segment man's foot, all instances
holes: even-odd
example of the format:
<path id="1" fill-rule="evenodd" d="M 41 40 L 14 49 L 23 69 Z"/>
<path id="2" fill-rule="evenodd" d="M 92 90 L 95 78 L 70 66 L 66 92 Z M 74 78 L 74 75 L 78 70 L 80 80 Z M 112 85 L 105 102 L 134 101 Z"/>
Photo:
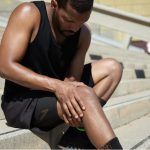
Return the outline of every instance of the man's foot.
<path id="1" fill-rule="evenodd" d="M 60 141 L 58 145 L 58 148 L 61 149 L 95 149 L 95 148 L 90 141 L 87 136 L 85 131 L 80 131 L 75 128 L 71 127 L 69 127 L 69 128 Z"/>

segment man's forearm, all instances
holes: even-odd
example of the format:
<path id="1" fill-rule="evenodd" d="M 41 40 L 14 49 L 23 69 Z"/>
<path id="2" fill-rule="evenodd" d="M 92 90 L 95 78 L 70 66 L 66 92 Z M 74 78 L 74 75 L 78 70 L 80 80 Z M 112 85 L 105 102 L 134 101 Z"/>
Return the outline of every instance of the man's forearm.
<path id="1" fill-rule="evenodd" d="M 47 91 L 54 92 L 59 88 L 59 84 L 63 83 L 62 82 L 62 81 L 42 75 L 38 74 L 27 68 L 18 63 L 14 63 L 14 64 L 9 65 L 2 67 L 1 66 L 0 72 L 1 76 L 6 79 L 16 83 L 17 84 L 18 84 L 31 89 Z"/>

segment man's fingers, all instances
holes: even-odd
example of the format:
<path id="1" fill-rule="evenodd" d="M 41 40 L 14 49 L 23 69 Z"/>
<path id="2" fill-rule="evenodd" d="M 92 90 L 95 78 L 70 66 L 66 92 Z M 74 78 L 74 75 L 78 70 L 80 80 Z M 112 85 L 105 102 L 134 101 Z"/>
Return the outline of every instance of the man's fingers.
<path id="1" fill-rule="evenodd" d="M 79 96 L 78 93 L 75 92 L 75 98 L 79 105 L 83 112 L 85 109 L 86 109 L 83 102 Z"/>
<path id="2" fill-rule="evenodd" d="M 72 116 L 66 103 L 63 104 L 63 109 L 68 117 L 72 117 Z"/>
<path id="3" fill-rule="evenodd" d="M 65 123 L 68 124 L 69 124 L 69 122 L 65 114 L 63 114 L 63 118 Z"/>
<path id="4" fill-rule="evenodd" d="M 71 102 L 79 117 L 83 117 L 83 113 L 81 108 L 80 107 L 80 106 L 76 100 L 74 99 L 72 99 Z"/>
<path id="5" fill-rule="evenodd" d="M 69 110 L 74 118 L 78 119 L 79 117 L 77 113 L 72 105 L 70 101 L 68 101 L 67 104 Z"/>

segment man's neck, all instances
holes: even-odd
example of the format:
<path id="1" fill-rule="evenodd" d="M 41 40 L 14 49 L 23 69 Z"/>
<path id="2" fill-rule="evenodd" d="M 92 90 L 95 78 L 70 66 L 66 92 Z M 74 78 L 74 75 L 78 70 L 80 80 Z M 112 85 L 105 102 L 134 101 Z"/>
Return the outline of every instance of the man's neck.
<path id="1" fill-rule="evenodd" d="M 48 14 L 47 12 L 48 16 L 50 25 L 53 35 L 53 36 L 55 39 L 57 43 L 62 44 L 65 39 L 65 37 L 58 31 L 54 17 L 54 10 L 50 7 L 48 8 L 47 9 Z"/>
<path id="2" fill-rule="evenodd" d="M 64 43 L 62 42 L 66 39 L 65 38 L 58 29 L 56 21 L 54 16 L 54 12 L 53 11 L 51 22 L 51 28 L 54 36 L 57 42 L 61 44 L 62 43 Z"/>

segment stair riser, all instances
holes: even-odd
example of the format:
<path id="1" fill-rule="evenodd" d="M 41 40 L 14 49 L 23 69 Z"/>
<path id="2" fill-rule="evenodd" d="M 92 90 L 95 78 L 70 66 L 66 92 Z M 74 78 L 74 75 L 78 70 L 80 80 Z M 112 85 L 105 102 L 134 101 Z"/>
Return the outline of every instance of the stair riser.
<path id="1" fill-rule="evenodd" d="M 118 127 L 126 124 L 143 116 L 146 114 L 150 113 L 150 97 L 146 98 L 145 100 L 145 98 L 138 100 L 140 101 L 134 101 L 136 102 L 122 104 L 119 106 L 114 106 L 114 108 L 112 107 L 106 107 L 104 110 L 105 113 L 108 119 L 111 124 L 111 125 L 113 128 L 117 128 Z"/>
<path id="2" fill-rule="evenodd" d="M 90 47 L 89 48 L 88 53 L 91 53 L 101 55 L 101 54 L 103 55 L 116 56 L 120 56 L 125 57 L 131 59 L 129 58 L 133 58 L 139 60 L 149 60 L 150 56 L 143 52 L 138 52 L 126 50 L 122 49 L 107 45 L 107 46 L 99 44 L 91 43 Z"/>
<path id="3" fill-rule="evenodd" d="M 53 148 L 52 149 L 56 148 L 56 145 L 68 127 L 69 126 L 60 125 L 49 132 L 35 133 L 32 132 L 28 130 L 20 130 L 15 132 L 9 133 L 3 134 L 5 135 L 0 135 L 0 148 L 3 149 L 49 149 Z M 50 143 L 51 146 L 49 146 Z M 49 144 L 48 143 L 49 141 Z"/>
<path id="4" fill-rule="evenodd" d="M 142 91 L 149 90 L 150 88 L 150 79 L 141 79 L 137 80 L 125 81 L 122 80 L 116 89 L 112 96 L 113 97 L 121 96 L 130 94 Z"/>

